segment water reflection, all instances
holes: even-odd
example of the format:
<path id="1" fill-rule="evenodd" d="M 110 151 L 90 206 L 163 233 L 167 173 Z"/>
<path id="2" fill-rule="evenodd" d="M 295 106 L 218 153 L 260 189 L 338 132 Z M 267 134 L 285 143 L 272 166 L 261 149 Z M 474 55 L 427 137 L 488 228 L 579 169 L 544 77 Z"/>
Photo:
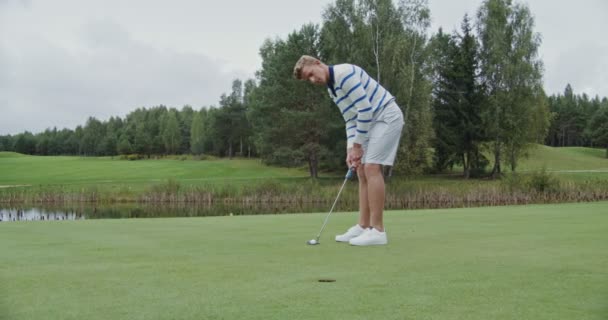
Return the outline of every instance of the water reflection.
<path id="1" fill-rule="evenodd" d="M 33 221 L 56 220 L 80 220 L 86 218 L 79 212 L 74 211 L 52 210 L 45 210 L 38 208 L 29 208 L 27 209 L 15 208 L 13 209 L 0 209 L 0 222 L 15 221 Z"/>
<path id="2" fill-rule="evenodd" d="M 19 221 L 45 221 L 68 220 L 123 218 L 177 217 L 221 216 L 238 215 L 275 214 L 310 212 L 324 212 L 328 210 L 328 204 L 320 203 L 305 203 L 299 202 L 283 203 L 228 203 L 194 204 L 183 203 L 179 204 L 95 204 L 64 206 L 40 206 L 42 205 L 0 208 L 0 222 Z M 356 210 L 356 204 L 339 203 L 335 211 L 349 211 Z"/>

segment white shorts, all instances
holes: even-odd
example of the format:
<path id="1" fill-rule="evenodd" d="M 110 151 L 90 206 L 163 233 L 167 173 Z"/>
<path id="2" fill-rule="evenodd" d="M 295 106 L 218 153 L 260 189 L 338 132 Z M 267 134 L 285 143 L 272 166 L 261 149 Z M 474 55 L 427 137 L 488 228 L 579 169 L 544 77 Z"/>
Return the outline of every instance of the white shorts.
<path id="1" fill-rule="evenodd" d="M 393 100 L 374 116 L 369 132 L 369 138 L 362 146 L 364 153 L 360 163 L 380 164 L 388 166 L 392 166 L 396 157 L 402 130 L 404 123 L 404 119 L 403 114 L 398 105 Z"/>

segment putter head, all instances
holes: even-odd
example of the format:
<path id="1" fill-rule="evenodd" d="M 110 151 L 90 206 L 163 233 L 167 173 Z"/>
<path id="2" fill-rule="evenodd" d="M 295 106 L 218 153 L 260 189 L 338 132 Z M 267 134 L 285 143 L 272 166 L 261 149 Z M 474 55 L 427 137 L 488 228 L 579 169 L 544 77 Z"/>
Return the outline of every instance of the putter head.
<path id="1" fill-rule="evenodd" d="M 350 167 L 346 174 L 344 182 L 342 185 L 334 203 L 325 219 L 325 221 L 322 226 L 316 238 L 317 239 L 312 239 L 308 241 L 307 240 L 307 245 L 316 245 L 320 244 L 319 241 L 322 232 L 328 220 L 328 219 L 332 212 L 344 187 L 349 179 L 352 178 L 353 174 L 356 170 L 356 168 L 354 167 Z"/>

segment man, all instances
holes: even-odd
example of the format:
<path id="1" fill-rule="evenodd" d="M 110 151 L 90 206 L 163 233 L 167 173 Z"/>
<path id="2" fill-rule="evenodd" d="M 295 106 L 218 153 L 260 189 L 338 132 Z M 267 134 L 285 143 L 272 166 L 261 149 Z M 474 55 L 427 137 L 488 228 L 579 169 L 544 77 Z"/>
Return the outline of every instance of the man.
<path id="1" fill-rule="evenodd" d="M 382 165 L 392 166 L 396 155 L 403 125 L 404 125 L 403 115 L 393 96 L 361 68 L 351 64 L 328 65 L 313 57 L 304 55 L 297 62 L 294 68 L 294 78 L 310 82 L 316 85 L 327 85 L 330 96 L 338 107 L 346 123 L 347 149 L 346 165 L 350 168 L 355 168 L 359 179 L 359 208 L 360 212 L 358 224 L 348 229 L 346 233 L 336 236 L 336 241 L 349 243 L 356 246 L 383 245 L 388 243 L 387 237 L 383 222 L 383 211 L 385 195 L 385 188 Z"/>

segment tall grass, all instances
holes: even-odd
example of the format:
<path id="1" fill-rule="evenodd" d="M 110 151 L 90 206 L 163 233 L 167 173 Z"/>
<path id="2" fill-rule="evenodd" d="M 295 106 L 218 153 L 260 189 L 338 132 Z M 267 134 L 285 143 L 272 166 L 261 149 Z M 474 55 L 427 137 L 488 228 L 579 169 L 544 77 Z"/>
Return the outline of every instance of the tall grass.
<path id="1" fill-rule="evenodd" d="M 301 208 L 316 204 L 320 206 L 327 206 L 333 202 L 341 185 L 341 180 L 331 179 L 270 180 L 236 184 L 229 183 L 188 185 L 172 179 L 160 183 L 152 184 L 141 191 L 130 191 L 127 187 L 113 188 L 104 188 L 96 186 L 89 186 L 76 190 L 59 186 L 38 186 L 0 189 L 0 202 L 8 205 L 24 203 L 43 204 L 110 203 L 171 204 L 250 206 L 273 204 L 280 204 L 286 207 Z M 386 201 L 385 205 L 389 209 L 445 208 L 506 205 L 539 203 L 580 202 L 608 200 L 608 180 L 593 180 L 583 181 L 563 180 L 543 170 L 532 174 L 518 175 L 514 174 L 505 176 L 502 180 L 462 180 L 450 178 L 421 180 L 393 179 L 387 184 Z M 356 180 L 348 183 L 344 190 L 339 203 L 342 210 L 356 210 L 358 205 L 358 189 Z"/>
<path id="2" fill-rule="evenodd" d="M 234 160 L 176 161 L 171 159 L 132 161 L 104 158 L 58 157 L 36 157 L 0 152 L 0 207 L 15 204 L 111 204 L 122 203 L 145 204 L 169 204 L 245 206 L 264 206 L 292 208 L 312 208 L 302 204 L 320 204 L 311 207 L 327 207 L 334 200 L 342 181 L 341 174 L 334 177 L 314 180 L 307 178 L 305 170 L 268 167 L 255 160 L 238 159 Z M 602 150 L 583 148 L 554 148 L 539 146 L 531 151 L 531 158 L 523 160 L 519 170 L 524 174 L 509 174 L 500 180 L 463 180 L 452 176 L 394 177 L 387 184 L 386 207 L 393 209 L 463 207 L 469 206 L 605 200 L 608 193 L 608 163 Z M 358 202 L 357 181 L 350 181 L 346 187 L 340 200 L 341 208 L 356 210 Z"/>

